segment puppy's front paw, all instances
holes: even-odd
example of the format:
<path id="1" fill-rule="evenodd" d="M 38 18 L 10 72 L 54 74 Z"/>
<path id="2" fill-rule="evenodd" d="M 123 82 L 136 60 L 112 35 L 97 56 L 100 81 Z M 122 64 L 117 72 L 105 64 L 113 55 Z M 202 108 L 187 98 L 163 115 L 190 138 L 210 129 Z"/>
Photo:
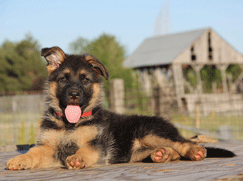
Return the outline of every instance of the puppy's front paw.
<path id="1" fill-rule="evenodd" d="M 12 170 L 18 170 L 31 169 L 35 166 L 33 166 L 33 161 L 32 157 L 28 156 L 30 155 L 22 154 L 24 155 L 19 155 L 9 160 L 8 161 L 6 167 L 7 169 Z"/>
<path id="2" fill-rule="evenodd" d="M 72 155 L 68 157 L 67 156 L 66 163 L 66 167 L 69 169 L 82 169 L 86 167 L 86 163 L 82 157 L 82 156 L 78 154 L 73 154 L 75 155 Z"/>

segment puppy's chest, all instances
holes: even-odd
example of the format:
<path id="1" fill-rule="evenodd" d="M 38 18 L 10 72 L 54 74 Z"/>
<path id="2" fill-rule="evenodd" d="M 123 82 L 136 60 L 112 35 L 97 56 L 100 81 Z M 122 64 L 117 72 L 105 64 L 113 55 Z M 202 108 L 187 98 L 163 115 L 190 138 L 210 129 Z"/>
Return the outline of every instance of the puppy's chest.
<path id="1" fill-rule="evenodd" d="M 97 137 L 98 133 L 97 127 L 93 126 L 84 126 L 71 131 L 58 130 L 54 131 L 47 131 L 43 133 L 41 142 L 50 146 L 55 150 L 54 158 L 61 161 L 63 165 L 64 164 L 67 157 L 76 153 L 78 149 L 84 147 Z"/>
<path id="2" fill-rule="evenodd" d="M 57 149 L 57 147 L 70 147 L 70 145 L 74 145 L 74 144 L 79 148 L 87 144 L 91 141 L 96 138 L 98 134 L 98 130 L 96 126 L 82 126 L 84 127 L 80 127 L 74 130 L 47 130 L 42 133 L 40 137 L 41 143 L 44 144 L 48 145 L 55 149 Z"/>
<path id="3" fill-rule="evenodd" d="M 96 127 L 94 126 L 83 126 L 85 127 L 81 127 L 73 131 L 69 132 L 66 133 L 66 137 L 63 139 L 62 140 L 60 144 L 64 144 L 75 143 L 77 146 L 79 148 L 83 146 L 84 146 L 97 137 L 98 133 L 98 131 Z"/>

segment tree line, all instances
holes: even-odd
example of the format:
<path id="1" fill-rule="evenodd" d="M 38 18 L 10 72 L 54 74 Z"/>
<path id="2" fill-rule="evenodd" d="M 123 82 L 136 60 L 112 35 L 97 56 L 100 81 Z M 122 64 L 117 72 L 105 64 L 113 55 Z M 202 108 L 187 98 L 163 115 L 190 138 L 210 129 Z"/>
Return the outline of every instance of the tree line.
<path id="1" fill-rule="evenodd" d="M 40 55 L 41 46 L 38 42 L 31 34 L 27 34 L 24 39 L 18 42 L 13 42 L 6 40 L 0 47 L 0 93 L 14 92 L 19 91 L 38 91 L 42 90 L 47 76 L 47 72 L 45 68 L 46 62 Z M 97 38 L 91 40 L 81 37 L 79 37 L 68 45 L 71 53 L 76 54 L 82 54 L 86 53 L 94 56 L 101 61 L 101 62 L 108 70 L 110 74 L 110 80 L 116 78 L 124 78 L 125 88 L 139 88 L 138 78 L 132 74 L 132 69 L 129 69 L 122 66 L 126 56 L 125 47 L 119 43 L 115 36 L 104 33 Z M 206 66 L 200 72 L 202 80 L 208 89 L 206 92 L 210 92 L 212 89 L 212 82 L 216 82 L 218 87 L 222 87 L 222 80 L 220 71 L 214 66 Z M 183 73 L 189 83 L 195 88 L 197 84 L 196 74 L 194 70 L 190 68 L 184 69 Z M 233 81 L 239 76 L 242 70 L 239 65 L 232 65 L 226 69 L 226 73 L 232 75 Z M 105 81 L 104 86 L 108 96 L 109 94 L 109 81 Z"/>
<path id="2" fill-rule="evenodd" d="M 47 74 L 45 67 L 47 62 L 40 56 L 41 47 L 37 40 L 35 40 L 31 34 L 27 34 L 24 39 L 18 42 L 13 42 L 6 40 L 0 47 L 0 93 L 14 92 L 19 91 L 38 91 L 42 90 L 44 85 Z M 125 87 L 130 87 L 130 88 L 134 85 L 133 81 L 132 70 L 127 68 L 123 68 L 123 62 L 125 59 L 125 48 L 116 40 L 115 36 L 110 35 L 106 34 L 103 34 L 96 38 L 90 41 L 84 38 L 80 37 L 75 40 L 76 41 L 71 42 L 69 48 L 71 53 L 76 54 L 85 54 L 83 53 L 91 54 L 101 61 L 103 65 L 107 68 L 110 73 L 110 80 L 116 78 L 121 78 L 125 80 Z M 106 80 L 105 85 L 105 89 L 108 91 L 109 84 Z"/>
<path id="3" fill-rule="evenodd" d="M 29 34 L 27 34 L 24 39 L 19 42 L 12 42 L 7 40 L 1 45 L 0 50 L 0 93 L 26 90 L 39 90 L 43 87 L 44 80 L 47 75 L 45 69 L 45 63 L 40 56 L 40 46 L 36 40 Z"/>

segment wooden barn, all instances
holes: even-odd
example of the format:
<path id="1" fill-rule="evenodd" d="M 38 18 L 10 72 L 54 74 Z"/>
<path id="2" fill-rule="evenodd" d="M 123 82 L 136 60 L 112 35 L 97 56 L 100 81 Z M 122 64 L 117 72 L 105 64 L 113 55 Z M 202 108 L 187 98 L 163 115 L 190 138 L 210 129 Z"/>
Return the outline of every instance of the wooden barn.
<path id="1" fill-rule="evenodd" d="M 190 114 L 194 113 L 196 104 L 200 105 L 199 109 L 202 114 L 206 115 L 213 111 L 221 113 L 243 112 L 243 103 L 242 94 L 243 90 L 242 85 L 243 71 L 241 71 L 243 67 L 243 55 L 230 45 L 219 35 L 211 28 L 204 28 L 180 33 L 163 35 L 145 39 L 133 53 L 125 60 L 124 65 L 138 71 L 140 79 L 142 83 L 142 88 L 148 95 L 152 95 L 152 89 L 155 84 L 164 87 L 172 85 L 175 92 L 176 100 L 178 108 L 182 111 L 186 111 Z M 208 67 L 212 69 L 217 69 L 220 75 L 220 82 L 212 82 L 211 89 L 206 89 L 203 80 L 203 70 Z M 235 79 L 228 71 L 232 65 L 237 65 L 240 69 L 239 75 Z M 189 80 L 188 75 L 185 74 L 191 72 L 191 76 L 195 83 Z"/>

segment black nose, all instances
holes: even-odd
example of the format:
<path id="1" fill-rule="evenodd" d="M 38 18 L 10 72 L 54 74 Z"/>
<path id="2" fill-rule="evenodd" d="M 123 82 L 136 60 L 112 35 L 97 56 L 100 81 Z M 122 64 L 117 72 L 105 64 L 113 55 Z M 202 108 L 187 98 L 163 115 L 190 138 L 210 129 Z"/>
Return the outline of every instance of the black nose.
<path id="1" fill-rule="evenodd" d="M 69 95 L 71 98 L 72 99 L 78 99 L 80 95 L 80 93 L 78 91 L 74 90 L 70 92 Z"/>

